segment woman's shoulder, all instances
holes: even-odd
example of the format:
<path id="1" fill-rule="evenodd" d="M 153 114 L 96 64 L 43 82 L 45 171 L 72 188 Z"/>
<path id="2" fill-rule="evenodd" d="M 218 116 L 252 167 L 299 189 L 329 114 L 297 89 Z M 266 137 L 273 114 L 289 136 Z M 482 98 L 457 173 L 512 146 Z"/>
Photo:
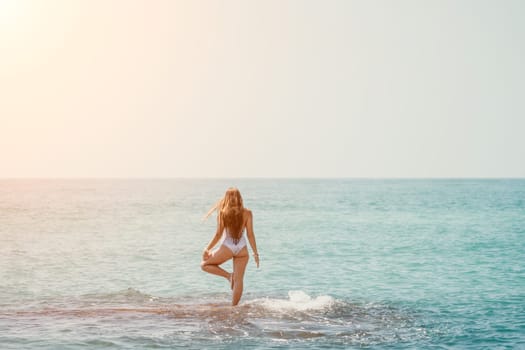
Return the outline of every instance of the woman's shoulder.
<path id="1" fill-rule="evenodd" d="M 252 215 L 252 211 L 250 209 L 246 208 L 244 208 L 243 213 L 244 216 L 247 217 L 251 217 Z"/>

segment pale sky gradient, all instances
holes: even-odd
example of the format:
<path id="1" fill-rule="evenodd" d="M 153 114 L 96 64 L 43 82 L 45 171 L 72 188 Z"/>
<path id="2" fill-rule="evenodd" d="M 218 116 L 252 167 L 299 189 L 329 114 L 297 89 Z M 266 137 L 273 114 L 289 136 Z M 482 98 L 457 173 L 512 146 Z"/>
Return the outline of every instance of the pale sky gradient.
<path id="1" fill-rule="evenodd" d="M 525 1 L 437 0 L 288 1 L 284 0 L 195 1 L 69 0 L 0 0 L 0 177 L 525 177 Z"/>

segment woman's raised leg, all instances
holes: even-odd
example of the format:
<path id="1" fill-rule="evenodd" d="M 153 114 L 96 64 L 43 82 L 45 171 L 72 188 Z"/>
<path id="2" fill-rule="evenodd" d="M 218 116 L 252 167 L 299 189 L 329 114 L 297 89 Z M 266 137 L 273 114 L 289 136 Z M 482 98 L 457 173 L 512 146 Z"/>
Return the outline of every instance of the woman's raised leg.
<path id="1" fill-rule="evenodd" d="M 231 274 L 219 266 L 225 262 L 233 257 L 233 253 L 230 249 L 226 247 L 221 245 L 218 250 L 215 251 L 208 259 L 201 262 L 201 267 L 203 271 L 223 277 L 229 280 L 231 275 Z"/>

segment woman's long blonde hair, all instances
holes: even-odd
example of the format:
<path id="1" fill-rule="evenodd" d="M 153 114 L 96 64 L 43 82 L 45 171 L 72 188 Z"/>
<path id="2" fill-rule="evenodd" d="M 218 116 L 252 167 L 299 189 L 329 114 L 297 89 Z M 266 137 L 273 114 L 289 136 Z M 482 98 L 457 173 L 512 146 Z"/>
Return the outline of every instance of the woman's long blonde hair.
<path id="1" fill-rule="evenodd" d="M 223 198 L 221 199 L 209 210 L 204 219 L 208 218 L 216 209 L 220 220 L 222 222 L 228 233 L 233 239 L 236 244 L 241 237 L 243 228 L 243 215 L 244 211 L 243 200 L 239 190 L 232 187 L 233 188 L 228 188 Z"/>

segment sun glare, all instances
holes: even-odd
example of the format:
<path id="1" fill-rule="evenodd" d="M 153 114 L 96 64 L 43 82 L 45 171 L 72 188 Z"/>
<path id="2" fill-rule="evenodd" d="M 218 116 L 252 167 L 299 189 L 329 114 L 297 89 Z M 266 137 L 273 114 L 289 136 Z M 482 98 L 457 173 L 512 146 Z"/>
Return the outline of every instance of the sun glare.
<path id="1" fill-rule="evenodd" d="M 14 29 L 12 27 L 16 25 L 20 18 L 23 14 L 25 9 L 27 6 L 27 2 L 23 1 L 11 0 L 0 0 L 0 30 L 10 29 Z"/>

